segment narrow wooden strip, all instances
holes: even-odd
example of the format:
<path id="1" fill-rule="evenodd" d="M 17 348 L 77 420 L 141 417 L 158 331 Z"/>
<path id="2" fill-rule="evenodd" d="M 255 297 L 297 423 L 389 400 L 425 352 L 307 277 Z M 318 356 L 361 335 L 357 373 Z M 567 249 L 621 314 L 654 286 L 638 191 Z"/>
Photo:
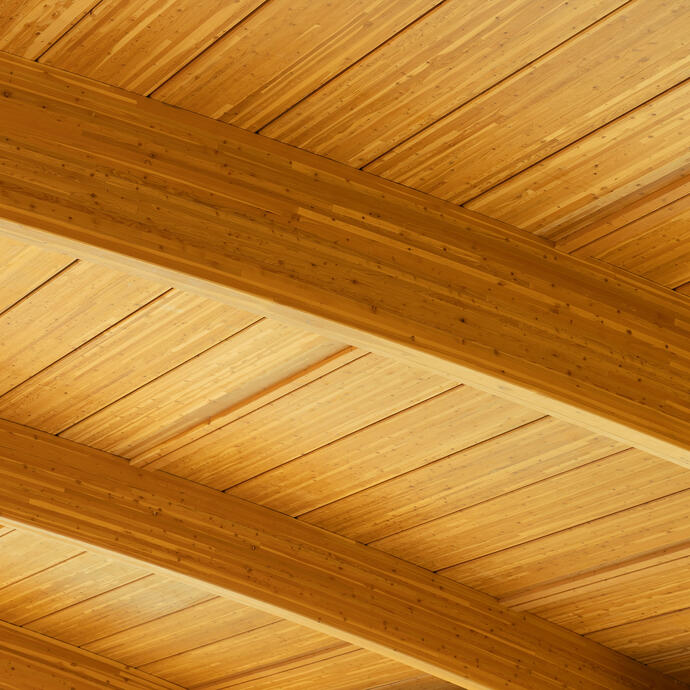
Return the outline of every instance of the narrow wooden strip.
<path id="1" fill-rule="evenodd" d="M 131 464 L 152 470 L 164 468 L 170 461 L 166 456 L 173 451 L 215 430 L 220 428 L 261 407 L 365 355 L 361 350 L 350 346 L 298 372 L 287 377 L 215 414 L 203 421 L 183 430 L 133 458 Z"/>

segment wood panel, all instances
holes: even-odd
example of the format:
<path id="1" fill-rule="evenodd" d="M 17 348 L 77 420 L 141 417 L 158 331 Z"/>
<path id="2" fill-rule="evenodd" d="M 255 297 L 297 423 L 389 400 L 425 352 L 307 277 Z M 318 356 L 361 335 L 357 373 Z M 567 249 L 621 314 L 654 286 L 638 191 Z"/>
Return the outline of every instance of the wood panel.
<path id="1" fill-rule="evenodd" d="M 370 171 L 456 203 L 463 203 L 488 190 L 677 84 L 690 74 L 688 55 L 688 29 L 690 25 L 690 7 L 673 1 L 641 0 L 623 5 L 621 9 L 440 120 L 369 166 Z M 528 10 L 541 25 L 541 14 L 531 2 Z M 552 210 L 564 207 L 564 199 L 552 200 Z M 499 214 L 509 222 L 522 226 L 519 219 Z M 554 13 L 564 20 L 566 14 L 554 8 Z M 484 209 L 484 202 L 469 206 Z M 603 184 L 600 175 L 592 183 Z"/>
<path id="2" fill-rule="evenodd" d="M 49 4 L 43 0 L 4 0 L 0 6 L 0 25 L 3 29 L 0 39 L 0 50 L 16 54 L 31 59 L 36 59 L 54 42 L 74 25 L 91 9 L 97 4 L 97 0 L 52 0 Z"/>
<path id="3" fill-rule="evenodd" d="M 201 3 L 190 0 L 103 0 L 67 34 L 53 45 L 40 59 L 46 63 L 142 94 L 147 94 L 168 79 L 261 4 L 261 0 L 205 0 Z"/>
<path id="4" fill-rule="evenodd" d="M 0 313 L 11 307 L 18 301 L 50 279 L 73 262 L 72 258 L 59 254 L 45 251 L 33 246 L 11 240 L 3 237 L 0 241 L 0 256 L 2 256 L 2 270 L 0 274 Z"/>
<path id="5" fill-rule="evenodd" d="M 646 277 L 658 283 L 674 288 L 681 286 L 690 280 L 690 194 L 633 221 L 576 251 L 577 255 L 594 257 Z"/>
<path id="6" fill-rule="evenodd" d="M 444 575 L 487 592 L 509 604 L 533 600 L 543 594 L 566 591 L 587 583 L 600 581 L 609 577 L 635 571 L 690 554 L 690 501 L 690 492 L 685 490 L 615 513 L 457 565 L 442 571 Z"/>
<path id="7" fill-rule="evenodd" d="M 230 489 L 233 494 L 290 515 L 299 515 L 406 472 L 534 420 L 539 414 L 520 406 L 462 386 L 451 390 L 286 463 Z"/>
<path id="8" fill-rule="evenodd" d="M 411 137 L 412 144 L 401 147 L 408 166 L 419 160 L 420 148 L 415 143 L 419 138 L 413 136 L 493 85 L 622 4 L 622 0 L 598 0 L 586 3 L 571 3 L 557 0 L 536 8 L 529 0 L 480 3 L 467 0 L 443 3 L 434 11 L 291 109 L 262 130 L 263 134 L 357 167 L 364 165 Z M 442 150 L 454 149 L 453 140 L 447 135 L 437 143 Z M 388 160 L 373 167 L 376 172 L 388 170 Z M 462 159 L 469 154 L 463 146 Z M 444 173 L 449 174 L 449 165 L 444 165 Z"/>
<path id="9" fill-rule="evenodd" d="M 515 491 L 374 542 L 376 547 L 432 570 L 443 568 L 475 558 L 661 497 L 690 486 L 690 473 L 673 465 L 630 449 Z M 630 474 L 631 462 L 639 470 Z"/>
<path id="10" fill-rule="evenodd" d="M 257 321 L 259 317 L 192 295 L 171 291 L 140 309 L 42 371 L 0 398 L 0 416 L 56 434 L 88 417 L 113 402 L 177 367 Z M 80 322 L 78 317 L 71 322 L 73 328 Z"/>
<path id="11" fill-rule="evenodd" d="M 214 597 L 175 612 L 101 638 L 85 644 L 83 648 L 132 666 L 141 666 L 251 631 L 277 621 L 276 617 L 219 597 Z"/>
<path id="12" fill-rule="evenodd" d="M 258 677 L 274 674 L 284 668 L 330 658 L 352 649 L 351 645 L 286 621 L 281 621 L 219 642 L 214 643 L 143 666 L 143 670 L 186 687 L 222 688 Z M 410 675 L 416 672 L 409 668 Z"/>
<path id="13" fill-rule="evenodd" d="M 220 429 L 200 438 L 166 457 L 165 471 L 222 490 L 311 452 L 454 387 L 454 383 L 429 371 L 411 367 L 374 355 L 368 355 Z"/>
<path id="14" fill-rule="evenodd" d="M 426 12 L 439 4 L 439 0 L 408 0 L 391 4 L 383 0 L 340 0 L 336 6 L 305 0 L 271 0 L 234 30 L 225 36 L 174 76 L 153 94 L 155 98 L 254 131 L 262 127 L 374 49 Z"/>
<path id="15" fill-rule="evenodd" d="M 416 470 L 391 479 L 302 515 L 307 522 L 366 543 L 389 535 L 542 480 L 620 450 L 619 444 L 550 418 L 543 418 L 438 460 Z"/>
<path id="16" fill-rule="evenodd" d="M 54 690 L 100 690 L 105 687 L 123 690 L 182 690 L 179 686 L 110 660 L 16 626 L 0 621 L 0 687 L 4 690 L 35 690 L 39 688 Z"/>
<path id="17" fill-rule="evenodd" d="M 62 436 L 127 457 L 132 457 L 175 435 L 180 431 L 204 421 L 218 412 L 262 390 L 268 386 L 342 349 L 342 345 L 294 327 L 267 320 L 263 320 L 201 353 L 64 431 Z"/>
<path id="18" fill-rule="evenodd" d="M 4 393 L 113 325 L 161 294 L 165 289 L 159 285 L 138 277 L 127 275 L 85 262 L 79 262 L 72 265 L 0 317 L 0 330 L 3 335 L 3 347 L 0 359 L 0 392 Z M 51 338 L 44 337 L 47 332 Z"/>
<path id="19" fill-rule="evenodd" d="M 266 139 L 158 103 L 5 55 L 0 62 L 3 98 L 2 123 L 9 135 L 2 145 L 3 231 L 68 247 L 80 246 L 87 253 L 238 304 L 256 312 L 291 319 L 349 343 L 428 365 L 468 383 L 627 442 L 664 458 L 688 464 L 690 413 L 681 391 L 687 390 L 689 307 L 685 299 L 630 276 L 562 254 L 523 234 L 445 203 Z M 621 350 L 630 354 L 619 368 Z M 99 142 L 97 157 L 91 145 L 94 137 Z M 50 189 L 35 182 L 50 179 Z"/>
<path id="20" fill-rule="evenodd" d="M 581 634 L 612 627 L 690 607 L 690 591 L 686 584 L 690 559 L 686 557 L 600 582 L 594 583 L 565 592 L 550 595 L 537 600 L 516 605 L 516 609 L 529 611 Z M 644 596 L 635 596 L 635 593 L 644 593 Z"/>
<path id="21" fill-rule="evenodd" d="M 165 474 L 136 470 L 115 457 L 39 432 L 2 421 L 1 453 L 0 510 L 4 524 L 20 523 L 133 560 L 200 586 L 294 621 L 445 679 L 480 689 L 510 684 L 516 688 L 535 690 L 535 677 L 544 689 L 567 685 L 575 690 L 671 688 L 678 684 L 620 655 L 526 614 L 513 614 L 490 597 L 366 547 L 256 505 Z M 167 673 L 193 674 L 172 661 Z"/>
<path id="22" fill-rule="evenodd" d="M 686 682 L 690 681 L 690 609 L 685 609 L 614 627 L 590 634 L 589 637 L 630 656 L 641 660 L 652 667 L 674 676 Z"/>
<path id="23" fill-rule="evenodd" d="M 592 223 L 596 214 L 604 215 L 623 204 L 631 204 L 662 188 L 687 177 L 690 172 L 690 162 L 687 114 L 687 103 L 690 96 L 690 82 L 685 82 L 579 141 L 533 166 L 468 203 L 467 207 L 513 223 L 525 229 L 562 242 L 579 229 Z"/>

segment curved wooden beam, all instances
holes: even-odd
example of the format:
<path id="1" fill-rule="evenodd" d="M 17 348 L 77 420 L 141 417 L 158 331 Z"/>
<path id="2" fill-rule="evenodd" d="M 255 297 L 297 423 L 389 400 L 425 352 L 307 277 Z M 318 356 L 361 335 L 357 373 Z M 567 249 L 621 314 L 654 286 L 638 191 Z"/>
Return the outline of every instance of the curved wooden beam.
<path id="1" fill-rule="evenodd" d="M 472 690 L 554 690 L 565 687 L 576 690 L 680 690 L 683 685 L 609 649 L 531 615 L 509 610 L 491 597 L 379 551 L 238 498 L 163 473 L 134 468 L 123 459 L 11 423 L 0 421 L 0 521 L 49 532 L 113 557 L 128 559 L 252 606 L 329 634 Z"/>
<path id="2" fill-rule="evenodd" d="M 515 228 L 368 174 L 242 130 L 52 68 L 3 54 L 0 59 L 0 231 L 116 265 L 271 316 L 292 321 L 348 343 L 432 368 L 487 391 L 513 400 L 690 467 L 690 304 L 686 298 L 620 270 L 568 255 Z"/>

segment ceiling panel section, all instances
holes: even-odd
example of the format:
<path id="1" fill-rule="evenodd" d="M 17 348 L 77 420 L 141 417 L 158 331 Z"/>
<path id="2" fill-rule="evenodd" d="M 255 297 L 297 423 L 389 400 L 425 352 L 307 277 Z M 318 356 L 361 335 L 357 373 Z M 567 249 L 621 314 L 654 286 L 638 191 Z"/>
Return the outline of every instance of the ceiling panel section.
<path id="1" fill-rule="evenodd" d="M 0 36 L 0 50 L 31 59 L 36 59 L 52 44 L 75 24 L 91 9 L 98 4 L 98 0 L 37 0 L 3 0 L 0 4 L 0 25 L 2 29 Z"/>
<path id="2" fill-rule="evenodd" d="M 166 471 L 223 490 L 307 453 L 454 387 L 453 382 L 428 371 L 417 369 L 374 355 L 367 355 L 170 454 Z"/>
<path id="3" fill-rule="evenodd" d="M 690 559 L 686 557 L 641 570 L 521 604 L 515 607 L 519 610 L 526 610 L 578 633 L 585 634 L 661 615 L 690 607 L 690 588 L 688 582 Z"/>
<path id="4" fill-rule="evenodd" d="M 131 457 L 173 436 L 182 430 L 204 421 L 225 409 L 341 350 L 343 345 L 280 323 L 263 319 L 188 361 L 66 430 L 62 435 L 73 440 L 127 457 Z"/>
<path id="5" fill-rule="evenodd" d="M 96 265 L 80 261 L 71 265 L 0 317 L 0 331 L 3 337 L 3 347 L 0 356 L 0 392 L 4 393 L 73 350 L 160 295 L 166 288 L 138 277 L 127 275 Z"/>
<path id="6" fill-rule="evenodd" d="M 420 154 L 414 144 L 416 134 L 609 12 L 622 4 L 621 0 L 597 0 L 593 2 L 569 2 L 554 0 L 537 5 L 527 0 L 496 0 L 489 2 L 454 0 L 443 5 L 263 129 L 263 134 L 358 167 L 366 164 L 411 137 L 411 144 L 403 147 L 407 165 L 412 166 Z M 446 133 L 446 138 L 436 137 L 437 146 L 447 154 L 455 140 Z M 371 170 L 384 175 L 390 164 L 385 159 Z M 393 164 L 395 179 L 402 176 Z"/>
<path id="7" fill-rule="evenodd" d="M 275 616 L 249 608 L 223 598 L 216 597 L 153 620 L 121 631 L 86 644 L 83 648 L 132 666 L 139 666 L 157 661 L 271 624 L 278 620 Z"/>
<path id="8" fill-rule="evenodd" d="M 486 592 L 508 603 L 531 600 L 543 593 L 565 590 L 615 575 L 638 570 L 690 554 L 690 491 L 685 490 L 496 552 L 451 567 L 441 572 L 445 576 Z"/>
<path id="9" fill-rule="evenodd" d="M 509 492 L 613 453 L 623 448 L 620 444 L 551 418 L 543 418 L 503 434 L 352 495 L 300 516 L 307 522 L 363 542 L 375 540 Z"/>
<path id="10" fill-rule="evenodd" d="M 223 688 L 240 679 L 247 681 L 308 663 L 330 658 L 355 649 L 352 645 L 285 621 L 281 621 L 243 634 L 142 666 L 143 670 L 186 687 L 202 685 L 209 690 L 213 688 Z"/>
<path id="11" fill-rule="evenodd" d="M 0 398 L 0 417 L 56 434 L 123 396 L 185 362 L 257 321 L 258 317 L 203 298 L 172 290 L 128 317 Z"/>
<path id="12" fill-rule="evenodd" d="M 75 259 L 56 253 L 50 252 L 6 238 L 0 236 L 0 257 L 2 257 L 2 269 L 0 273 L 0 314 L 7 309 L 72 263 Z"/>
<path id="13" fill-rule="evenodd" d="M 690 487 L 690 471 L 634 450 L 628 450 L 593 462 L 510 493 L 373 542 L 376 547 L 429 569 L 436 570 L 476 558 L 644 503 Z"/>
<path id="14" fill-rule="evenodd" d="M 690 100 L 690 81 L 669 91 L 533 166 L 475 199 L 467 207 L 560 242 L 583 226 L 589 225 L 595 217 L 623 204 L 631 204 L 675 181 L 685 179 L 690 172 L 690 133 L 687 104 Z"/>
<path id="15" fill-rule="evenodd" d="M 154 93 L 154 98 L 251 130 L 257 130 L 285 111 L 438 4 L 441 0 L 405 0 L 392 3 L 385 0 L 340 0 L 336 3 L 307 0 L 272 0 L 265 4 L 245 22 L 216 43 Z"/>
<path id="16" fill-rule="evenodd" d="M 229 491 L 233 494 L 290 515 L 299 515 L 385 480 L 410 471 L 540 417 L 540 413 L 464 386 L 460 386 L 398 413 L 234 487 Z"/>
<path id="17" fill-rule="evenodd" d="M 652 98 L 690 76 L 689 5 L 673 1 L 639 0 L 630 3 L 537 61 L 471 101 L 367 167 L 372 172 L 456 203 L 464 203 Z M 529 2 L 536 23 L 542 24 L 541 8 Z M 525 41 L 510 41 L 521 45 Z"/>
<path id="18" fill-rule="evenodd" d="M 138 93 L 148 94 L 234 26 L 244 17 L 261 4 L 261 0 L 205 0 L 199 3 L 192 0 L 104 0 L 96 5 L 75 27 L 41 57 L 42 62 Z"/>

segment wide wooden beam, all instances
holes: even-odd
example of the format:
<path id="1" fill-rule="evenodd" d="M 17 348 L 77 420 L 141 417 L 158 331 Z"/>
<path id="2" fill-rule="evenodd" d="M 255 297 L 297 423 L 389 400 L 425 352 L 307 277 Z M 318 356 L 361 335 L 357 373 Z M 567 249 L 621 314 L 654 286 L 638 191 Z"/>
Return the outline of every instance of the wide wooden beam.
<path id="1" fill-rule="evenodd" d="M 49 67 L 3 54 L 0 58 L 0 217 L 1 232 L 135 271 L 278 318 L 287 319 L 354 345 L 431 367 L 489 392 L 507 397 L 690 467 L 690 307 L 687 298 L 606 265 L 570 256 L 517 229 L 368 174 L 248 132 Z"/>
<path id="2" fill-rule="evenodd" d="M 59 688 L 66 690 L 100 690 L 107 688 L 122 690 L 183 690 L 179 686 L 136 669 L 18 626 L 0 620 L 0 687 L 15 690 L 51 690 Z"/>
<path id="3" fill-rule="evenodd" d="M 42 530 L 119 557 L 145 563 L 149 568 L 191 581 L 198 586 L 325 632 L 472 690 L 488 689 L 547 690 L 566 687 L 572 690 L 677 690 L 684 686 L 600 645 L 532 616 L 507 609 L 492 598 L 386 554 L 257 505 L 166 474 L 134 468 L 120 458 L 24 427 L 0 420 L 0 521 Z"/>

